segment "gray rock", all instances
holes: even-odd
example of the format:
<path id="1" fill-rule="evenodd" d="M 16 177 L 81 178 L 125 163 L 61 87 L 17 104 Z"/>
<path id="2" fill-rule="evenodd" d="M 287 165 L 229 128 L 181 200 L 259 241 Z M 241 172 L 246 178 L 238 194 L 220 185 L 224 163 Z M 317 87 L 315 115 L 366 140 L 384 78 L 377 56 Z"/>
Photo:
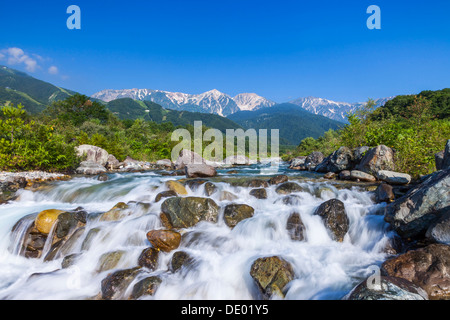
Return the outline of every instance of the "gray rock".
<path id="1" fill-rule="evenodd" d="M 260 189 L 252 189 L 249 194 L 252 196 L 253 196 L 258 199 L 267 199 L 267 193 L 266 189 L 262 188 L 258 188 Z"/>
<path id="2" fill-rule="evenodd" d="M 376 180 L 376 179 L 373 175 L 360 171 L 356 170 L 352 170 L 350 173 L 350 180 L 368 182 L 375 182 Z"/>
<path id="3" fill-rule="evenodd" d="M 395 197 L 392 186 L 388 184 L 384 183 L 381 183 L 377 188 L 375 192 L 376 200 L 378 203 L 385 202 L 389 203 L 393 201 L 394 201 Z"/>
<path id="4" fill-rule="evenodd" d="M 443 169 L 444 157 L 444 151 L 441 151 L 435 154 L 435 162 L 436 170 L 441 170 Z"/>
<path id="5" fill-rule="evenodd" d="M 306 169 L 310 171 L 314 171 L 317 165 L 319 165 L 324 159 L 324 155 L 320 152 L 316 152 L 313 152 L 309 155 L 307 157 L 304 164 Z"/>
<path id="6" fill-rule="evenodd" d="M 289 169 L 300 170 L 306 170 L 305 163 L 307 157 L 305 156 L 301 156 L 299 157 L 293 158 L 290 162 Z"/>
<path id="7" fill-rule="evenodd" d="M 443 162 L 442 165 L 442 169 L 446 169 L 450 168 L 450 139 L 448 140 L 447 141 L 446 146 L 444 152 Z"/>
<path id="8" fill-rule="evenodd" d="M 213 177 L 217 175 L 216 169 L 213 167 L 205 163 L 201 164 L 187 164 L 185 167 L 186 178 L 196 178 L 209 177 Z"/>
<path id="9" fill-rule="evenodd" d="M 448 213 L 443 214 L 435 223 L 431 224 L 426 233 L 426 237 L 435 242 L 443 244 L 450 245 L 450 212 L 446 212 Z"/>
<path id="10" fill-rule="evenodd" d="M 103 167 L 107 164 L 109 155 L 107 151 L 103 149 L 96 146 L 90 145 L 81 145 L 77 147 L 75 147 L 75 149 L 78 157 L 86 157 L 84 161 L 90 161 L 98 164 Z"/>
<path id="11" fill-rule="evenodd" d="M 345 170 L 339 173 L 339 179 L 342 180 L 351 180 L 351 172 L 349 170 Z"/>
<path id="12" fill-rule="evenodd" d="M 252 217 L 254 213 L 254 209 L 252 207 L 245 204 L 230 204 L 225 207 L 224 214 L 224 218 L 226 225 L 230 227 L 231 228 L 233 228 L 241 221 Z"/>
<path id="13" fill-rule="evenodd" d="M 450 211 L 450 167 L 449 169 L 435 172 L 425 181 L 421 184 L 410 190 L 402 197 L 392 203 L 387 205 L 385 209 L 385 220 L 390 223 L 398 234 L 406 238 L 419 236 L 424 234 L 430 226 L 433 223 L 443 215 Z"/>
<path id="14" fill-rule="evenodd" d="M 174 197 L 165 200 L 161 206 L 161 218 L 167 227 L 178 228 L 188 228 L 194 226 L 200 221 L 217 222 L 219 210 L 218 206 L 211 198 L 191 197 Z"/>
<path id="15" fill-rule="evenodd" d="M 204 164 L 207 162 L 200 155 L 192 151 L 186 149 L 182 149 L 179 155 L 179 156 L 174 165 L 176 169 L 184 169 L 186 165 L 191 164 Z"/>
<path id="16" fill-rule="evenodd" d="M 398 185 L 402 185 L 409 184 L 411 181 L 411 176 L 408 174 L 390 171 L 382 170 L 381 170 L 376 173 L 376 176 L 379 180 L 387 182 L 389 184 Z"/>
<path id="17" fill-rule="evenodd" d="M 394 158 L 394 151 L 390 148 L 384 145 L 380 145 L 374 148 L 373 148 L 366 152 L 366 153 L 359 163 L 354 169 L 365 172 L 371 174 L 375 174 L 381 170 L 395 171 Z"/>
<path id="18" fill-rule="evenodd" d="M 345 147 L 341 147 L 334 152 L 328 157 L 315 167 L 315 171 L 320 172 L 332 172 L 337 173 L 344 170 L 348 170 L 352 168 L 353 162 L 353 152 L 349 148 Z"/>
<path id="19" fill-rule="evenodd" d="M 277 187 L 276 189 L 276 193 L 279 194 L 288 194 L 296 192 L 302 192 L 306 190 L 295 182 L 285 182 Z"/>
<path id="20" fill-rule="evenodd" d="M 335 241 L 342 242 L 349 229 L 349 220 L 345 210 L 345 206 L 343 202 L 337 199 L 331 199 L 321 204 L 316 210 L 314 214 L 319 215 L 322 219 L 324 223 L 326 228 L 330 231 L 331 236 Z"/>
<path id="21" fill-rule="evenodd" d="M 84 161 L 82 162 L 81 162 L 79 167 L 75 170 L 78 174 L 91 175 L 98 175 L 98 174 L 107 172 L 107 169 L 103 166 L 95 162 L 91 161 Z"/>
<path id="22" fill-rule="evenodd" d="M 367 146 L 364 146 L 356 148 L 353 151 L 353 159 L 355 164 L 359 164 L 363 157 L 365 156 L 366 152 L 370 150 L 371 149 Z"/>

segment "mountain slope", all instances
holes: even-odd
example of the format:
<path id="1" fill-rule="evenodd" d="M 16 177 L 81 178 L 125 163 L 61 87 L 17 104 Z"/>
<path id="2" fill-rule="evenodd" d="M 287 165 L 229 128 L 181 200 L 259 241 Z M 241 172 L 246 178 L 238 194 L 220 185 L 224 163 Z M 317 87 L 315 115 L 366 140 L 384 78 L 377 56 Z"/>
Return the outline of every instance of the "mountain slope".
<path id="1" fill-rule="evenodd" d="M 187 111 L 218 114 L 222 116 L 226 116 L 242 110 L 253 110 L 274 105 L 275 103 L 253 93 L 246 93 L 240 94 L 233 98 L 215 89 L 201 94 L 190 94 L 157 90 L 143 89 L 128 89 L 118 90 L 106 89 L 91 96 L 107 102 L 122 98 L 129 98 L 142 101 L 151 101 L 156 103 L 167 109 L 171 109 L 181 111 Z"/>
<path id="2" fill-rule="evenodd" d="M 202 124 L 208 127 L 218 129 L 224 132 L 227 129 L 236 129 L 242 127 L 229 119 L 217 115 L 211 114 L 185 111 L 169 110 L 151 101 L 144 101 L 134 100 L 130 98 L 121 98 L 109 102 L 105 105 L 108 109 L 122 119 L 133 119 L 141 118 L 159 123 L 166 122 L 172 122 L 176 126 L 194 125 L 194 121 L 202 121 Z"/>
<path id="3" fill-rule="evenodd" d="M 300 98 L 292 101 L 289 103 L 297 105 L 306 110 L 317 115 L 321 115 L 329 118 L 334 120 L 346 123 L 347 121 L 347 114 L 351 114 L 360 108 L 366 104 L 364 103 L 357 103 L 337 102 L 325 99 L 312 97 L 307 97 L 305 98 Z M 388 101 L 395 97 L 389 97 L 375 100 L 377 108 L 383 105 Z"/>
<path id="4" fill-rule="evenodd" d="M 20 103 L 24 105 L 25 109 L 31 113 L 36 113 L 41 111 L 48 105 L 55 101 L 62 100 L 74 94 L 76 92 L 61 88 L 41 80 L 32 77 L 24 73 L 4 66 L 0 66 L 0 104 L 9 103 L 16 105 Z"/>
<path id="5" fill-rule="evenodd" d="M 338 122 L 322 116 L 313 114 L 300 108 L 296 105 L 287 103 L 273 106 L 269 108 L 265 108 L 254 111 L 241 111 L 227 117 L 247 129 L 251 128 L 256 129 L 268 129 L 268 135 L 271 129 L 279 129 L 280 144 L 297 145 L 306 137 L 310 137 L 317 138 L 330 129 L 337 129 L 343 126 L 343 123 Z"/>

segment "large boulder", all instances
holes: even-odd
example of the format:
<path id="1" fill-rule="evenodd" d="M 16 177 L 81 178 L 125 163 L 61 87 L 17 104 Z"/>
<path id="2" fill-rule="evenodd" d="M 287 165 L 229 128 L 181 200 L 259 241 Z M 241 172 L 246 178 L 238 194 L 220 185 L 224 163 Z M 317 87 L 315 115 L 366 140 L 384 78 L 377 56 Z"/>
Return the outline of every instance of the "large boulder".
<path id="1" fill-rule="evenodd" d="M 89 175 L 96 175 L 107 172 L 107 169 L 103 166 L 93 161 L 89 160 L 90 161 L 85 161 L 81 162 L 78 168 L 76 169 L 76 173 L 80 174 Z"/>
<path id="2" fill-rule="evenodd" d="M 305 156 L 301 156 L 294 158 L 290 161 L 289 165 L 289 169 L 298 170 L 306 170 L 305 163 L 307 157 Z"/>
<path id="3" fill-rule="evenodd" d="M 322 219 L 327 229 L 330 233 L 333 240 L 340 242 L 344 241 L 344 237 L 347 233 L 349 228 L 349 220 L 345 210 L 345 206 L 343 202 L 337 199 L 331 199 L 321 204 L 316 210 L 314 214 L 319 215 Z"/>
<path id="4" fill-rule="evenodd" d="M 226 225 L 230 227 L 231 228 L 233 228 L 241 221 L 252 217 L 254 213 L 254 209 L 252 207 L 245 204 L 230 204 L 225 207 L 224 214 L 224 218 Z"/>
<path id="5" fill-rule="evenodd" d="M 324 159 L 324 155 L 320 152 L 315 151 L 306 157 L 304 165 L 306 169 L 310 171 L 314 171 L 317 165 L 318 166 Z"/>
<path id="6" fill-rule="evenodd" d="M 433 174 L 425 181 L 421 184 L 410 190 L 405 195 L 394 202 L 386 206 L 385 211 L 385 220 L 390 223 L 398 234 L 405 238 L 421 236 L 426 232 L 430 225 L 440 218 L 440 216 L 450 211 L 450 169 L 438 171 Z"/>
<path id="7" fill-rule="evenodd" d="M 376 173 L 376 177 L 380 180 L 392 185 L 402 185 L 409 184 L 411 181 L 411 176 L 408 174 L 390 171 L 385 170 L 381 170 Z"/>
<path id="8" fill-rule="evenodd" d="M 185 167 L 186 178 L 196 178 L 209 177 L 213 177 L 217 175 L 216 169 L 212 166 L 205 163 L 201 163 L 203 164 L 187 164 Z"/>
<path id="9" fill-rule="evenodd" d="M 353 152 L 349 148 L 345 147 L 341 147 L 334 152 L 328 157 L 315 167 L 315 171 L 327 173 L 325 172 L 332 172 L 337 173 L 344 170 L 348 170 L 352 168 L 353 162 Z"/>
<path id="10" fill-rule="evenodd" d="M 276 256 L 271 257 L 259 258 L 252 264 L 250 272 L 251 277 L 254 279 L 263 298 L 268 299 L 275 295 L 281 298 L 285 297 L 285 288 L 288 283 L 294 279 L 294 272 L 290 263 Z"/>
<path id="11" fill-rule="evenodd" d="M 394 158 L 394 151 L 390 148 L 384 145 L 380 145 L 374 148 L 373 148 L 366 152 L 366 153 L 359 163 L 354 169 L 365 172 L 374 175 L 381 170 L 395 171 Z"/>
<path id="12" fill-rule="evenodd" d="M 108 159 L 109 153 L 105 150 L 99 147 L 91 145 L 88 145 L 84 144 L 86 145 L 81 145 L 75 148 L 78 157 L 85 157 L 84 161 L 91 161 L 100 165 L 101 166 L 105 167 L 108 162 Z"/>
<path id="13" fill-rule="evenodd" d="M 48 235 L 52 229 L 54 225 L 58 220 L 59 215 L 60 215 L 65 211 L 54 209 L 48 209 L 50 210 L 45 210 L 40 212 L 36 217 L 35 222 L 35 226 L 36 228 L 40 233 Z"/>
<path id="14" fill-rule="evenodd" d="M 388 260 L 383 263 L 381 269 L 383 275 L 387 275 L 393 277 L 397 277 L 405 279 L 420 287 L 426 291 L 430 299 L 436 300 L 439 299 L 450 299 L 450 274 L 448 270 L 450 270 L 450 246 L 441 244 L 433 244 L 423 248 L 410 251 Z"/>
<path id="15" fill-rule="evenodd" d="M 371 283 L 371 279 L 367 278 L 358 285 L 346 296 L 346 300 L 428 300 L 428 296 L 424 290 L 410 282 L 404 279 L 400 278 L 385 276 L 380 276 L 379 284 L 375 284 Z"/>
<path id="16" fill-rule="evenodd" d="M 359 164 L 363 157 L 365 156 L 366 152 L 370 150 L 371 149 L 367 146 L 360 146 L 362 147 L 358 147 L 353 150 L 353 160 L 355 164 Z"/>
<path id="17" fill-rule="evenodd" d="M 192 151 L 186 149 L 182 149 L 184 150 L 181 150 L 178 158 L 175 162 L 174 165 L 176 169 L 183 169 L 189 164 L 204 164 L 207 162 L 200 155 Z"/>
<path id="18" fill-rule="evenodd" d="M 161 218 L 166 227 L 171 228 L 188 228 L 194 226 L 200 221 L 204 221 L 216 223 L 218 218 L 219 207 L 211 198 L 193 197 L 174 197 L 165 200 L 161 206 Z"/>
<path id="19" fill-rule="evenodd" d="M 450 212 L 446 212 L 448 213 L 443 214 L 437 221 L 431 224 L 426 233 L 426 237 L 431 240 L 435 242 L 450 245 Z"/>

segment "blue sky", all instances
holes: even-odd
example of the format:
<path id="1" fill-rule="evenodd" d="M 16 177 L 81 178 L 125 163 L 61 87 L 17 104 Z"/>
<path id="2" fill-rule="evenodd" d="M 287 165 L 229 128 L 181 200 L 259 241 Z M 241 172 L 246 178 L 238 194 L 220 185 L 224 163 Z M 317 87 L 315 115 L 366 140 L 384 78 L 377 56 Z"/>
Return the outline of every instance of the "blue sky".
<path id="1" fill-rule="evenodd" d="M 0 6 L 0 63 L 27 72 L 37 78 L 89 95 L 103 89 L 144 88 L 193 93 L 217 89 L 232 96 L 244 92 L 254 92 L 277 102 L 285 102 L 299 97 L 314 96 L 340 101 L 354 102 L 400 94 L 409 94 L 450 87 L 450 0 L 415 1 L 411 0 L 305 1 L 260 1 L 249 0 L 205 1 L 193 0 L 101 1 L 59 0 L 55 1 L 1 1 Z M 73 4 L 81 7 L 81 30 L 70 30 L 66 27 L 67 7 Z M 381 30 L 369 30 L 365 24 L 369 16 L 366 11 L 370 4 L 381 7 Z"/>

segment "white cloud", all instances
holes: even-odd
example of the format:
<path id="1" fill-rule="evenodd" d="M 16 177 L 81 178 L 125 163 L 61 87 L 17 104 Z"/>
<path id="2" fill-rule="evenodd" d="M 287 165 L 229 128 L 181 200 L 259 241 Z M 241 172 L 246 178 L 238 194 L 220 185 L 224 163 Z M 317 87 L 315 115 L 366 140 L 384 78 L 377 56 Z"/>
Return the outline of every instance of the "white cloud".
<path id="1" fill-rule="evenodd" d="M 57 67 L 55 66 L 51 66 L 50 68 L 49 66 L 48 73 L 54 75 L 58 74 L 59 71 Z"/>
<path id="2" fill-rule="evenodd" d="M 15 47 L 11 48 L 7 49 L 1 50 L 0 54 L 0 58 L 1 60 L 6 59 L 8 64 L 11 65 L 25 64 L 25 69 L 30 72 L 35 72 L 38 67 L 39 69 L 39 66 L 36 60 L 27 55 L 22 49 Z"/>

